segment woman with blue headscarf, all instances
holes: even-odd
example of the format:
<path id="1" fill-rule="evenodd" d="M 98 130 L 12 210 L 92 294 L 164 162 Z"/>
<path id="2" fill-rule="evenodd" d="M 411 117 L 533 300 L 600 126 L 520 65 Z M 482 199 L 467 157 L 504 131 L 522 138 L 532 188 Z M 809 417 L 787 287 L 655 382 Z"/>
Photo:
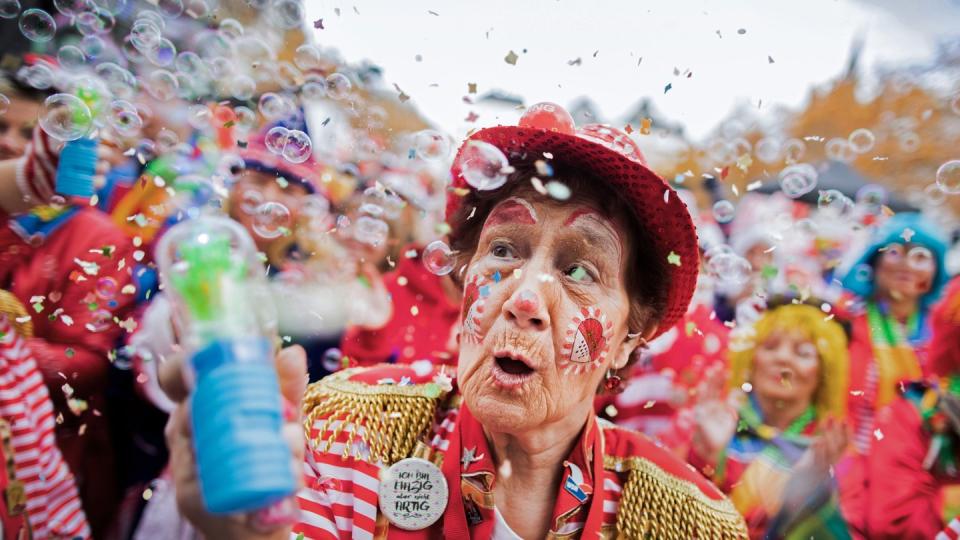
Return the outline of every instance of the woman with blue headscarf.
<path id="1" fill-rule="evenodd" d="M 857 493 L 866 487 L 867 480 L 861 459 L 868 454 L 872 442 L 885 436 L 874 429 L 876 413 L 896 398 L 902 382 L 920 379 L 927 373 L 925 358 L 930 336 L 927 311 L 937 298 L 948 278 L 944 263 L 947 244 L 945 237 L 935 224 L 917 213 L 902 213 L 891 217 L 875 231 L 868 246 L 843 279 L 843 287 L 864 301 L 851 318 L 850 363 L 848 418 L 853 430 L 854 456 L 844 464 L 839 465 L 837 471 L 841 478 L 841 490 L 846 492 L 845 501 L 865 501 Z M 843 509 L 849 524 L 856 530 L 861 522 L 863 508 L 848 505 Z"/>

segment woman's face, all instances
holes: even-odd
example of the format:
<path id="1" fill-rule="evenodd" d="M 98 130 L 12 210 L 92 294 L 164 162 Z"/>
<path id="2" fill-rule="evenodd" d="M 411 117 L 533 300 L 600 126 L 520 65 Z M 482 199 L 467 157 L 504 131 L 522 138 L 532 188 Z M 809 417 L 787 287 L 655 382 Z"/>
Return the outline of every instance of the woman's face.
<path id="1" fill-rule="evenodd" d="M 767 338 L 755 346 L 752 379 L 753 390 L 760 398 L 788 401 L 804 400 L 811 402 L 819 382 L 820 360 L 815 344 L 799 332 L 784 329 L 771 332 Z"/>
<path id="2" fill-rule="evenodd" d="M 282 188 L 275 176 L 254 170 L 246 170 L 230 191 L 230 216 L 246 228 L 254 240 L 259 250 L 271 255 L 274 247 L 289 244 L 292 238 L 289 234 L 281 234 L 275 237 L 266 238 L 257 233 L 256 222 L 256 208 L 267 202 L 281 203 L 289 212 L 289 218 L 282 221 L 281 225 L 291 230 L 299 215 L 301 202 L 307 194 L 306 189 L 300 185 L 291 183 Z"/>
<path id="3" fill-rule="evenodd" d="M 891 243 L 880 250 L 875 265 L 875 281 L 876 291 L 879 296 L 897 301 L 902 300 L 914 300 L 918 299 L 930 291 L 936 271 L 936 257 L 928 248 L 918 244 L 909 244 Z"/>
<path id="4" fill-rule="evenodd" d="M 458 378 L 466 403 L 487 429 L 504 433 L 518 433 L 569 417 L 573 412 L 591 408 L 595 391 L 608 367 L 622 368 L 640 336 L 628 337 L 629 302 L 624 277 L 629 246 L 624 226 L 586 205 L 555 202 L 532 193 L 505 199 L 491 210 L 482 229 L 475 253 L 465 271 Z"/>

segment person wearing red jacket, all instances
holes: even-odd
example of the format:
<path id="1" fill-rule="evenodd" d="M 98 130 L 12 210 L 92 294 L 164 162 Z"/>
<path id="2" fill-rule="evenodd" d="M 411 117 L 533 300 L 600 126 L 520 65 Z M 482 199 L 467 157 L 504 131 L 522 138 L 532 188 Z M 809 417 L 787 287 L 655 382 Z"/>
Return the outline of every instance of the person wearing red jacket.
<path id="1" fill-rule="evenodd" d="M 131 275 L 137 255 L 129 239 L 104 214 L 86 204 L 47 205 L 54 194 L 59 144 L 36 127 L 32 140 L 21 158 L 0 162 L 0 289 L 9 291 L 28 308 L 35 335 L 28 341 L 52 398 L 57 421 L 56 432 L 58 446 L 75 475 L 84 509 L 95 537 L 106 533 L 119 500 L 106 406 L 107 380 L 111 353 L 125 329 L 131 330 L 132 320 L 126 318 L 135 298 Z"/>
<path id="2" fill-rule="evenodd" d="M 434 275 L 421 263 L 422 249 L 415 246 L 407 246 L 395 270 L 381 276 L 376 272 L 363 272 L 370 286 L 389 298 L 390 309 L 384 310 L 386 317 L 379 322 L 363 326 L 355 325 L 348 327 L 341 341 L 341 353 L 350 359 L 350 364 L 362 366 L 391 361 L 407 364 L 422 359 L 447 365 L 456 365 L 456 339 L 454 334 L 459 312 L 460 294 L 455 285 L 448 277 Z"/>
<path id="3" fill-rule="evenodd" d="M 960 278 L 955 278 L 949 285 L 945 298 L 931 312 L 932 337 L 930 347 L 930 369 L 934 377 L 907 384 L 900 396 L 878 414 L 874 441 L 868 461 L 869 488 L 863 505 L 866 509 L 866 537 L 874 539 L 918 539 L 941 538 L 937 533 L 943 530 L 944 538 L 957 538 L 957 533 L 950 534 L 950 522 L 960 514 L 960 360 Z"/>

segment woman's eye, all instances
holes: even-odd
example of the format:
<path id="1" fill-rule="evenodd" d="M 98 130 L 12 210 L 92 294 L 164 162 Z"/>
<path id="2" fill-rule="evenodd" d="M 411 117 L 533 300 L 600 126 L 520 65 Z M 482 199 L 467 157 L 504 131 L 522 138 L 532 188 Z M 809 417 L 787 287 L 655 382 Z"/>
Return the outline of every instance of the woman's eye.
<path id="1" fill-rule="evenodd" d="M 491 250 L 492 255 L 498 258 L 513 258 L 513 252 L 511 248 L 507 245 L 503 244 L 494 244 Z"/>
<path id="2" fill-rule="evenodd" d="M 578 282 L 589 282 L 593 280 L 593 279 L 590 273 L 584 266 L 580 265 L 571 265 L 566 271 L 566 275 Z"/>

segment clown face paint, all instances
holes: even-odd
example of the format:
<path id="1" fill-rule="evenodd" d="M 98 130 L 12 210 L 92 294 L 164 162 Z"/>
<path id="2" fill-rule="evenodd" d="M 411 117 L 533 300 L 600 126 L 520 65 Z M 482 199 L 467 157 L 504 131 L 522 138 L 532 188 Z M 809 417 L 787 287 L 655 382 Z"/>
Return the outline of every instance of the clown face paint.
<path id="1" fill-rule="evenodd" d="M 567 374 L 579 374 L 585 371 L 596 369 L 602 365 L 606 357 L 612 335 L 613 325 L 599 309 L 594 307 L 583 309 L 574 316 L 566 331 L 565 340 L 560 359 L 561 367 Z"/>
<path id="2" fill-rule="evenodd" d="M 514 223 L 515 224 L 534 225 L 538 223 L 537 214 L 531 204 L 522 198 L 512 197 L 497 205 L 489 215 L 484 225 L 484 228 L 493 227 L 499 225 Z"/>
<path id="3" fill-rule="evenodd" d="M 474 274 L 469 277 L 464 287 L 463 300 L 461 312 L 461 338 L 468 341 L 476 344 L 483 340 L 484 335 L 481 325 L 481 318 L 484 311 L 484 307 L 485 301 L 481 293 L 482 287 L 487 287 L 486 281 L 482 275 Z"/>

